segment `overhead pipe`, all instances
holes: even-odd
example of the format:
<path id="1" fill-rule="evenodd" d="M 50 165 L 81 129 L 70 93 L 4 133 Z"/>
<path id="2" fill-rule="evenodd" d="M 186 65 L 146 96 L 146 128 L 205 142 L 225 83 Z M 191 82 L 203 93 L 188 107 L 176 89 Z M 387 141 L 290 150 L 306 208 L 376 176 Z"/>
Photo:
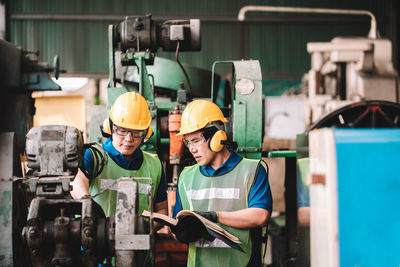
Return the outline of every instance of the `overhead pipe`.
<path id="1" fill-rule="evenodd" d="M 119 22 L 125 18 L 125 15 L 119 14 L 80 14 L 38 13 L 12 13 L 9 17 L 10 20 L 15 21 L 27 20 L 32 21 L 82 21 Z M 294 16 L 282 16 L 272 15 L 274 16 L 252 18 L 245 21 L 248 23 L 359 23 L 363 20 L 355 19 L 349 19 L 345 20 L 341 17 L 322 17 L 318 18 Z M 239 23 L 237 17 L 238 16 L 224 15 L 196 15 L 196 18 L 200 19 L 202 23 Z M 164 21 L 172 18 L 185 20 L 193 18 L 190 16 L 173 14 L 171 15 L 153 15 L 152 18 L 156 21 Z"/>
<path id="2" fill-rule="evenodd" d="M 371 20 L 370 29 L 368 37 L 372 39 L 377 39 L 379 36 L 377 29 L 377 25 L 375 17 L 370 11 L 366 10 L 349 10 L 335 9 L 313 8 L 290 7 L 274 6 L 245 6 L 240 9 L 238 16 L 238 21 L 245 21 L 245 14 L 250 11 L 271 12 L 277 12 L 300 13 L 304 13 L 327 14 L 332 14 L 355 15 L 365 15 L 370 16 Z"/>

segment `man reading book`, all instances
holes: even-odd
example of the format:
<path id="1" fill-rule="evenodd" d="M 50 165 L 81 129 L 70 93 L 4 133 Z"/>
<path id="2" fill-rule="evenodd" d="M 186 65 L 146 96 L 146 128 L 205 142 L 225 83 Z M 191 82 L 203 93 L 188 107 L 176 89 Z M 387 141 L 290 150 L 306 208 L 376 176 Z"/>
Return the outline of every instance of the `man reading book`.
<path id="1" fill-rule="evenodd" d="M 223 228 L 240 239 L 244 253 L 227 245 L 217 238 L 212 241 L 202 238 L 189 244 L 188 266 L 262 266 L 261 241 L 262 227 L 266 225 L 269 219 L 272 208 L 272 198 L 268 180 L 268 166 L 261 160 L 254 160 L 243 158 L 234 152 L 224 130 L 224 123 L 228 122 L 219 108 L 212 102 L 205 100 L 195 100 L 188 105 L 182 115 L 181 126 L 179 134 L 183 136 L 184 142 L 198 164 L 185 168 L 179 177 L 174 216 L 181 210 L 192 210 L 209 220 L 219 224 Z M 179 240 L 183 242 L 194 241 L 190 231 L 196 231 L 189 227 L 171 228 L 172 231 Z M 189 231 L 189 234 L 183 234 L 179 231 Z"/>

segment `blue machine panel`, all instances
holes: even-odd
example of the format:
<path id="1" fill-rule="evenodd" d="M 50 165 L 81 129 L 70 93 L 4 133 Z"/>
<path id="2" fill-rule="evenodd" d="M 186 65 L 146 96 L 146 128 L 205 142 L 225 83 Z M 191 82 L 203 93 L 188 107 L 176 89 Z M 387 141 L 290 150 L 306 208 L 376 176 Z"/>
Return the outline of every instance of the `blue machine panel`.
<path id="1" fill-rule="evenodd" d="M 334 129 L 337 157 L 338 201 L 339 245 L 339 258 L 340 266 L 357 266 L 361 267 L 378 266 L 400 266 L 400 130 L 396 129 Z"/>

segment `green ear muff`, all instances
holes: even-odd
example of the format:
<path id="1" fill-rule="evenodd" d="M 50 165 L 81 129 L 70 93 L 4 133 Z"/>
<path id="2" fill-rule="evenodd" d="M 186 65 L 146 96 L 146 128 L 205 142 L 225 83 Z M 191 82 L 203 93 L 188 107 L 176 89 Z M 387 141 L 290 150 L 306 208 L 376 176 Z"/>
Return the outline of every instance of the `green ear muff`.
<path id="1" fill-rule="evenodd" d="M 209 143 L 209 147 L 213 152 L 217 152 L 221 151 L 224 147 L 224 145 L 220 143 L 227 140 L 227 136 L 225 132 L 221 130 L 218 130 L 210 139 Z"/>

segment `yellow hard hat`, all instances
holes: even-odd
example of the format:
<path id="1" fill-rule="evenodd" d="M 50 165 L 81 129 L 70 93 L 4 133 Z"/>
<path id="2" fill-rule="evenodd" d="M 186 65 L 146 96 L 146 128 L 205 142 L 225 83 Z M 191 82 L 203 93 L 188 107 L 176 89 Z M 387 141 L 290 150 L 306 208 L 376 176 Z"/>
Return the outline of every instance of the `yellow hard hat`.
<path id="1" fill-rule="evenodd" d="M 199 99 L 201 100 L 196 100 L 190 103 L 185 109 L 182 115 L 180 131 L 177 135 L 182 135 L 198 131 L 198 130 L 202 129 L 209 124 L 216 121 L 220 121 L 227 124 L 228 120 L 224 116 L 220 108 L 214 103 L 210 101 Z"/>
<path id="2" fill-rule="evenodd" d="M 129 129 L 140 130 L 145 130 L 149 128 L 151 123 L 152 118 L 149 110 L 147 102 L 144 97 L 139 94 L 135 92 L 128 92 L 121 95 L 117 98 L 109 111 L 110 118 L 115 125 L 125 128 Z"/>

